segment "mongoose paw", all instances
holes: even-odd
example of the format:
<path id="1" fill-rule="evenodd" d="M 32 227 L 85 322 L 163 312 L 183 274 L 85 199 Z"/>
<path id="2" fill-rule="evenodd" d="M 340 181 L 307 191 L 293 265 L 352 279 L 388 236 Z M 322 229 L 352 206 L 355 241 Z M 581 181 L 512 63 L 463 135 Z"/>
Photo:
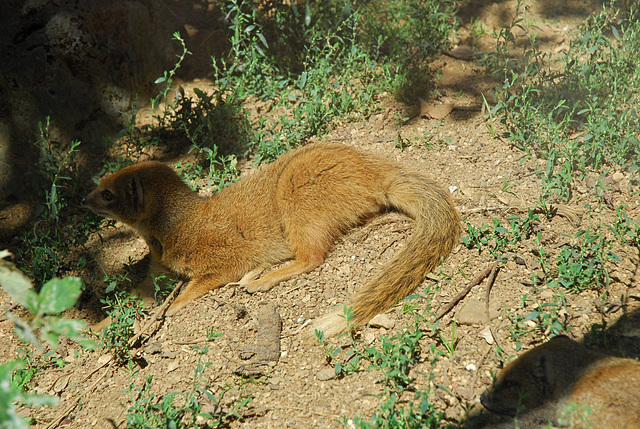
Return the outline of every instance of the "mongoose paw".
<path id="1" fill-rule="evenodd" d="M 250 281 L 244 284 L 245 290 L 250 294 L 256 293 L 257 292 L 266 292 L 268 291 L 273 287 L 258 280 L 254 280 L 256 281 Z"/>
<path id="2" fill-rule="evenodd" d="M 253 294 L 261 290 L 260 287 L 260 285 L 255 282 L 247 282 L 249 283 L 243 285 L 247 293 L 252 294 Z"/>

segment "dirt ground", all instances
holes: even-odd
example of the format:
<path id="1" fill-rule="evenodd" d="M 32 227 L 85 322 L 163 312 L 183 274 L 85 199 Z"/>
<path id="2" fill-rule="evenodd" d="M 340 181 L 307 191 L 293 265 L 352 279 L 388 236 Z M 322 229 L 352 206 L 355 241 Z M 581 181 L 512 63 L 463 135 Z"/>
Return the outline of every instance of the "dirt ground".
<path id="1" fill-rule="evenodd" d="M 343 302 L 401 247 L 412 230 L 411 221 L 390 213 L 350 232 L 337 243 L 322 266 L 308 274 L 281 284 L 267 293 L 251 295 L 233 285 L 208 294 L 186 310 L 169 319 L 138 349 L 139 374 L 133 379 L 139 388 L 147 377 L 153 375 L 153 392 L 159 397 L 174 391 L 190 391 L 199 356 L 193 346 L 204 347 L 208 329 L 224 335 L 212 341 L 202 359 L 209 363 L 201 383 L 219 396 L 219 386 L 232 385 L 219 405 L 227 407 L 240 397 L 252 397 L 250 404 L 239 411 L 244 417 L 231 423 L 232 428 L 341 428 L 344 417 L 369 416 L 380 406 L 375 394 L 382 391 L 381 372 L 365 370 L 342 378 L 326 378 L 328 366 L 321 346 L 305 344 L 298 332 L 304 322 Z M 457 36 L 457 46 L 435 62 L 440 72 L 439 88 L 441 96 L 428 102 L 454 105 L 454 109 L 442 121 L 420 115 L 419 106 L 400 106 L 388 100 L 382 110 L 362 122 L 342 124 L 319 140 L 338 142 L 394 159 L 449 186 L 464 219 L 477 227 L 535 207 L 540 192 L 536 172 L 545 162 L 527 159 L 523 153 L 488 131 L 481 96 L 495 85 L 476 62 L 470 35 L 470 18 L 479 17 L 490 31 L 508 23 L 515 8 L 515 1 L 476 5 L 460 12 L 464 25 Z M 502 265 L 492 289 L 489 302 L 494 318 L 459 313 L 463 309 L 486 301 L 486 281 L 473 289 L 468 296 L 441 320 L 440 327 L 447 337 L 456 319 L 454 356 L 442 356 L 433 368 L 426 351 L 433 345 L 445 349 L 437 337 L 424 336 L 421 343 L 425 359 L 412 370 L 417 389 L 432 386 L 431 400 L 452 424 L 463 420 L 469 410 L 482 410 L 479 398 L 500 366 L 496 346 L 501 346 L 504 356 L 516 355 L 548 337 L 536 330 L 523 338 L 520 352 L 512 338 L 510 316 L 529 312 L 521 309 L 522 296 L 529 295 L 529 303 L 550 301 L 555 291 L 530 284 L 532 268 L 526 259 L 536 251 L 532 242 L 525 241 L 517 256 Z M 65 343 L 54 353 L 68 362 L 65 367 L 48 369 L 35 375 L 36 391 L 61 396 L 58 406 L 23 411 L 36 419 L 34 428 L 44 428 L 61 417 L 60 428 L 125 428 L 130 373 L 125 369 L 104 368 L 108 355 L 105 350 L 81 351 L 75 344 Z M 627 296 L 640 294 L 634 279 L 637 256 L 631 251 L 622 254 L 604 304 L 602 290 L 567 296 L 566 318 L 573 338 L 582 339 L 595 323 L 613 327 L 634 338 L 632 330 L 616 323 L 622 314 L 634 310 Z M 568 47 L 572 28 L 588 14 L 584 2 L 538 2 L 533 2 L 526 15 L 536 23 L 546 50 L 557 53 Z M 436 274 L 440 287 L 430 304 L 436 312 L 495 261 L 488 251 L 479 252 L 459 245 Z M 147 250 L 144 240 L 120 223 L 87 245 L 108 272 L 123 272 L 125 263 L 143 261 L 137 268 L 141 276 Z M 280 361 L 262 367 L 252 382 L 235 374 L 255 361 L 260 309 L 268 303 L 274 303 L 282 320 Z M 542 216 L 540 227 L 545 245 L 555 250 L 569 244 L 578 227 L 567 217 L 557 216 L 547 220 Z M 627 172 L 611 173 L 613 207 L 626 203 L 633 219 L 640 218 L 638 196 L 632 196 Z M 406 319 L 399 306 L 387 312 L 389 327 L 366 328 L 359 333 L 364 342 L 379 345 L 379 336 L 403 330 Z M 0 322 L 0 363 L 13 358 L 23 346 L 14 336 L 10 322 Z M 582 223 L 591 221 L 581 208 L 591 199 L 591 187 L 587 182 L 577 188 L 570 206 L 582 213 Z M 407 143 L 402 150 L 395 145 L 398 133 L 394 118 L 396 112 L 413 116 L 400 132 Z M 101 318 L 92 308 L 76 308 L 67 315 L 93 322 Z M 100 276 L 84 279 L 95 291 L 105 288 Z M 616 213 L 606 208 L 591 214 L 610 222 Z M 199 398 L 209 412 L 216 409 L 216 405 L 204 396 Z M 492 39 L 485 36 L 476 48 L 491 49 Z M 243 175 L 257 168 L 248 160 L 242 162 Z M 207 81 L 184 82 L 185 87 L 207 87 Z M 422 292 L 436 281 L 427 279 L 417 292 Z M 346 339 L 336 339 L 331 345 L 346 345 Z M 9 299 L 0 293 L 0 302 L 4 308 Z M 492 342 L 486 334 L 489 326 L 495 336 Z M 433 371 L 433 380 L 425 376 Z"/>

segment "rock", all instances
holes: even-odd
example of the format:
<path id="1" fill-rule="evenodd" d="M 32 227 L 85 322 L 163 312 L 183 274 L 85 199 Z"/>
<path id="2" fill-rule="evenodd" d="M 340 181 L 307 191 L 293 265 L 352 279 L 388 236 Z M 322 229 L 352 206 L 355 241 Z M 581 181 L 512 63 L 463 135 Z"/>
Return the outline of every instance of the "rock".
<path id="1" fill-rule="evenodd" d="M 490 345 L 494 344 L 495 341 L 491 332 L 490 328 L 487 325 L 479 334 L 479 336 L 484 339 Z"/>
<path id="2" fill-rule="evenodd" d="M 375 335 L 371 332 L 366 332 L 364 335 L 364 343 L 367 345 L 371 345 L 375 340 Z"/>
<path id="3" fill-rule="evenodd" d="M 326 301 L 330 300 L 330 299 L 335 297 L 336 294 L 334 290 L 328 287 L 323 291 L 323 295 Z"/>
<path id="4" fill-rule="evenodd" d="M 469 299 L 458 313 L 457 318 L 458 323 L 465 325 L 483 324 L 489 321 L 486 314 L 486 307 L 484 303 L 473 299 Z"/>
<path id="5" fill-rule="evenodd" d="M 392 329 L 396 323 L 388 315 L 384 314 L 377 314 L 369 323 L 369 325 L 375 328 L 384 328 L 388 330 Z"/>
<path id="6" fill-rule="evenodd" d="M 333 379 L 337 377 L 336 373 L 334 368 L 325 368 L 321 370 L 316 374 L 316 378 L 320 381 L 325 381 Z"/>
<path id="7" fill-rule="evenodd" d="M 264 361 L 277 362 L 280 357 L 282 322 L 276 306 L 272 301 L 259 308 L 257 314 L 258 324 L 256 346 L 256 356 L 259 361 Z"/>
<path id="8" fill-rule="evenodd" d="M 71 140 L 82 140 L 80 150 L 97 156 L 103 151 L 104 138 L 115 135 L 127 125 L 128 120 L 122 113 L 130 108 L 132 98 L 136 96 L 145 101 L 158 91 L 153 82 L 175 64 L 177 54 L 181 48 L 177 42 L 171 40 L 173 32 L 180 31 L 187 36 L 175 14 L 160 0 L 116 0 L 105 2 L 86 0 L 28 1 L 9 0 L 4 2 L 0 22 L 0 50 L 3 54 L 0 65 L 0 133 L 0 172 L 9 174 L 0 174 L 0 201 L 5 199 L 9 192 L 20 197 L 25 187 L 20 172 L 36 161 L 37 152 L 24 145 L 39 138 L 38 122 L 45 122 L 45 117 L 50 116 L 50 135 L 53 140 L 67 145 Z M 7 169 L 6 162 L 14 167 Z"/>

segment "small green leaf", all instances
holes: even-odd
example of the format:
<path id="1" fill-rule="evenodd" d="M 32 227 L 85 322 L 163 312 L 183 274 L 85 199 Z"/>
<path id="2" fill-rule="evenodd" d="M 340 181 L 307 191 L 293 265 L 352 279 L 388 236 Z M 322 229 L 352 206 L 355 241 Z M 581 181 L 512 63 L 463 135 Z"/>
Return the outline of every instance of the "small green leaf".
<path id="1" fill-rule="evenodd" d="M 80 278 L 74 277 L 68 277 L 63 279 L 54 278 L 44 284 L 40 292 L 38 299 L 39 304 L 37 315 L 50 314 L 57 314 L 73 306 L 81 294 L 82 282 Z"/>
<path id="2" fill-rule="evenodd" d="M 307 27 L 311 24 L 311 8 L 308 2 L 307 1 L 305 11 L 305 15 L 304 22 Z"/>
<path id="3" fill-rule="evenodd" d="M 264 47 L 268 49 L 269 47 L 266 38 L 261 33 L 257 33 L 257 36 L 260 40 L 264 46 Z"/>
<path id="4" fill-rule="evenodd" d="M 31 343 L 40 350 L 42 350 L 42 346 L 29 325 L 20 319 L 14 316 L 10 313 L 8 313 L 7 318 L 15 325 L 15 330 L 19 337 L 25 341 Z"/>
<path id="5" fill-rule="evenodd" d="M 11 298 L 19 303 L 19 304 L 32 310 L 31 306 L 35 303 L 34 298 L 35 293 L 33 291 L 31 281 L 11 263 L 7 261 L 0 260 L 0 285 Z"/>
<path id="6" fill-rule="evenodd" d="M 65 318 L 59 317 L 46 317 L 45 322 L 51 331 L 56 333 L 56 334 L 71 338 L 75 337 L 86 325 L 84 321 Z"/>

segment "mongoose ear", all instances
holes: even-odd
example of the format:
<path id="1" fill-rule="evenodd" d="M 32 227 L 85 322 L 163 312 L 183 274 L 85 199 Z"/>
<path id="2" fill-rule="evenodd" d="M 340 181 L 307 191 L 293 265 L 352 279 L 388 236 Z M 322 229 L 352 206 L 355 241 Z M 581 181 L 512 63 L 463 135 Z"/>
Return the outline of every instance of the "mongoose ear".
<path id="1" fill-rule="evenodd" d="M 143 190 L 142 185 L 138 177 L 133 177 L 130 182 L 130 191 L 135 212 L 139 212 L 143 210 L 144 200 Z"/>

